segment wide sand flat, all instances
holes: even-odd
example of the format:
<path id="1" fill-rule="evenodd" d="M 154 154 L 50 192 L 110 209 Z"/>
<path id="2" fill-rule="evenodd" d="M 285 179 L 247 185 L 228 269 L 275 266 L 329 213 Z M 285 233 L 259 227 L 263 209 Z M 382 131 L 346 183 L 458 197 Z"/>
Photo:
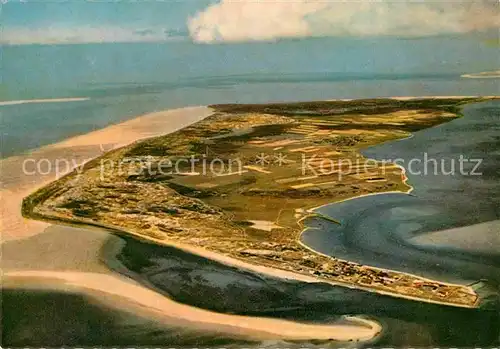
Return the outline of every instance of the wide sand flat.
<path id="1" fill-rule="evenodd" d="M 211 109 L 204 107 L 191 107 L 148 114 L 140 117 L 87 134 L 74 137 L 56 144 L 46 146 L 23 155 L 15 156 L 0 160 L 0 201 L 0 229 L 1 233 L 0 242 L 18 239 L 38 234 L 48 227 L 47 223 L 24 219 L 21 215 L 21 207 L 22 199 L 34 191 L 63 175 L 75 167 L 80 165 L 113 149 L 124 146 L 138 140 L 173 132 L 206 117 L 212 113 Z"/>
<path id="2" fill-rule="evenodd" d="M 474 73 L 466 74 L 461 75 L 462 78 L 482 79 L 495 78 L 500 78 L 500 70 L 496 70 L 494 71 L 487 71 L 478 73 Z"/>
<path id="3" fill-rule="evenodd" d="M 153 113 L 91 133 L 73 138 L 35 150 L 25 155 L 10 157 L 0 161 L 1 175 L 0 197 L 1 229 L 3 281 L 5 287 L 14 288 L 40 289 L 90 294 L 101 300 L 105 299 L 113 302 L 112 306 L 134 313 L 143 312 L 145 316 L 155 318 L 168 324 L 175 324 L 198 329 L 241 335 L 249 338 L 309 340 L 313 339 L 360 340 L 370 340 L 382 330 L 377 322 L 356 318 L 350 318 L 340 324 L 305 324 L 274 319 L 219 314 L 178 303 L 125 277 L 113 273 L 107 268 L 102 259 L 111 256 L 114 249 L 120 249 L 120 240 L 103 231 L 93 231 L 83 228 L 66 227 L 25 219 L 21 216 L 21 204 L 24 197 L 74 168 L 113 149 L 124 146 L 138 140 L 173 132 L 206 117 L 212 113 L 211 109 L 204 107 L 193 107 Z M 36 169 L 36 164 L 43 162 L 42 173 Z M 294 277 L 286 273 L 276 272 L 277 276 Z M 205 257 L 222 257 L 210 254 Z M 314 278 L 303 277 L 309 282 Z M 59 168 L 53 165 L 59 161 Z"/>
<path id="4" fill-rule="evenodd" d="M 67 226 L 49 225 L 43 232 L 26 238 L 4 242 L 1 246 L 2 250 L 2 269 L 6 271 L 29 270 L 60 271 L 72 271 L 102 273 L 111 273 L 106 265 L 104 259 L 107 254 L 111 255 L 116 254 L 123 244 L 121 239 L 104 231 L 92 230 Z"/>
<path id="5" fill-rule="evenodd" d="M 7 101 L 0 101 L 0 106 L 16 105 L 23 104 L 49 103 L 71 102 L 86 101 L 90 99 L 91 98 L 85 97 L 75 97 L 73 98 L 62 98 L 40 99 L 19 100 Z"/>
<path id="6" fill-rule="evenodd" d="M 21 284 L 26 288 L 37 288 L 77 292 L 82 289 L 91 292 L 95 291 L 106 294 L 120 297 L 133 305 L 137 313 L 137 306 L 141 307 L 143 312 L 161 321 L 162 319 L 169 323 L 173 320 L 198 328 L 236 334 L 264 340 L 281 339 L 306 340 L 316 339 L 325 340 L 334 339 L 340 341 L 360 340 L 365 341 L 371 339 L 383 330 L 378 323 L 363 319 L 348 317 L 349 322 L 341 324 L 307 324 L 275 319 L 230 315 L 217 313 L 192 307 L 175 302 L 153 291 L 130 282 L 122 277 L 118 276 L 92 273 L 76 272 L 32 271 L 18 271 L 5 273 L 5 283 L 9 286 Z"/>
<path id="7" fill-rule="evenodd" d="M 500 220 L 487 222 L 469 226 L 433 232 L 416 236 L 408 241 L 420 245 L 428 245 L 452 248 L 474 252 L 497 254 L 500 243 Z"/>

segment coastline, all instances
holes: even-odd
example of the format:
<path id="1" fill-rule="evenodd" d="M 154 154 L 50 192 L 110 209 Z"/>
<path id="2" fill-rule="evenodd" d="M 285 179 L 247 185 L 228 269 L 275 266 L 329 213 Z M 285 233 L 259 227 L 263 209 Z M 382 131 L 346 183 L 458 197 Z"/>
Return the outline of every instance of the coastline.
<path id="1" fill-rule="evenodd" d="M 476 73 L 469 73 L 461 75 L 462 78 L 477 79 L 483 79 L 500 78 L 500 70 L 497 70 L 493 71 L 487 71 Z"/>
<path id="2" fill-rule="evenodd" d="M 296 222 L 303 228 L 297 238 L 297 243 L 303 247 L 313 252 L 326 257 L 332 257 L 314 249 L 302 242 L 302 235 L 310 228 L 301 223 L 308 218 L 314 217 L 316 216 L 325 217 L 324 219 L 332 220 L 339 224 L 334 217 L 330 217 L 314 211 L 316 211 L 324 207 L 366 197 L 391 194 L 396 194 L 409 195 L 414 190 L 413 186 L 407 184 L 409 179 L 406 175 L 403 184 L 404 184 L 410 187 L 406 192 L 398 191 L 394 191 L 380 192 L 364 194 L 326 204 L 304 210 L 308 213 Z M 396 270 L 371 266 L 374 269 L 381 271 L 387 271 L 396 272 L 404 275 L 413 276 L 417 276 L 414 274 L 401 272 Z M 394 142 L 401 141 L 412 138 L 414 134 L 410 134 L 408 137 L 401 139 L 394 140 Z M 396 164 L 402 171 L 403 175 L 405 173 L 405 169 L 403 166 Z M 427 281 L 437 281 L 419 276 L 418 277 Z M 350 262 L 347 260 L 336 257 L 335 258 L 341 261 Z M 441 283 L 447 285 L 453 285 L 455 284 L 438 281 Z M 473 292 L 471 288 L 468 289 Z"/>
<path id="3" fill-rule="evenodd" d="M 58 234 L 39 234 L 38 243 L 47 259 L 40 259 L 31 253 L 26 264 L 22 266 L 7 267 L 3 277 L 4 289 L 22 292 L 39 291 L 50 293 L 60 292 L 89 297 L 92 304 L 97 302 L 105 309 L 121 311 L 143 319 L 164 325 L 166 329 L 181 327 L 185 330 L 218 333 L 223 336 L 240 337 L 251 340 L 329 340 L 333 339 L 341 341 L 356 340 L 371 341 L 382 332 L 382 327 L 376 321 L 355 317 L 343 317 L 344 321 L 319 324 L 315 324 L 252 316 L 225 314 L 180 303 L 172 299 L 125 267 L 116 256 L 126 244 L 120 237 L 100 229 L 72 228 L 61 225 L 55 226 Z M 36 242 L 20 241 L 13 246 L 4 245 L 7 253 L 18 258 L 19 250 L 26 247 L 37 248 Z M 74 249 L 86 255 L 85 265 L 77 264 L 83 258 L 77 256 L 76 261 L 68 261 Z M 36 270 L 40 264 L 44 264 L 43 270 Z M 86 243 L 84 252 L 81 248 L 82 243 Z M 60 253 L 63 259 L 52 255 Z M 43 241 L 51 245 L 46 246 Z"/>
<path id="4" fill-rule="evenodd" d="M 406 195 L 410 195 L 415 189 L 412 185 L 408 184 L 409 179 L 406 175 L 403 183 L 410 188 L 405 192 L 399 191 L 394 191 L 380 192 L 364 194 L 326 204 L 304 210 L 309 214 L 299 219 L 297 223 L 303 227 L 304 227 L 300 233 L 297 242 L 303 247 L 313 252 L 326 257 L 332 257 L 314 249 L 302 242 L 302 236 L 309 228 L 300 223 L 304 220 L 317 214 L 315 211 L 333 204 L 337 204 L 362 198 L 380 195 L 395 194 Z M 381 268 L 374 266 L 370 266 L 374 269 L 384 271 L 396 272 L 403 275 L 413 276 L 417 276 L 423 280 L 431 282 L 436 281 L 435 280 L 414 274 L 387 268 Z M 406 137 L 389 141 L 382 143 L 376 145 L 378 146 L 387 143 L 407 141 L 415 136 L 412 132 Z M 394 99 L 403 101 L 417 99 L 422 97 L 409 97 L 391 97 Z M 441 98 L 452 98 L 479 97 L 477 96 L 448 96 L 444 97 L 438 97 Z M 457 284 L 442 281 L 438 281 L 442 284 L 452 286 L 456 286 Z M 475 292 L 471 286 L 463 285 L 466 288 L 473 294 L 475 294 Z M 394 164 L 401 169 L 403 174 L 405 174 L 406 170 L 402 165 Z M 460 110 L 457 114 L 459 117 L 463 117 L 462 110 L 464 106 L 460 106 Z M 498 96 L 481 96 L 484 98 L 498 99 Z M 475 304 L 478 305 L 480 300 L 478 296 Z M 348 260 L 337 258 L 342 261 L 348 262 Z M 327 217 L 335 221 L 335 217 Z M 438 125 L 432 127 L 438 127 Z M 439 98 L 435 96 L 434 98 Z"/>
<path id="5" fill-rule="evenodd" d="M 146 237 L 136 234 L 124 231 L 123 233 L 136 238 L 150 241 L 156 244 L 164 244 L 194 254 L 228 265 L 243 269 L 287 279 L 299 280 L 299 281 L 319 283 L 328 283 L 337 286 L 341 286 L 356 289 L 365 289 L 365 288 L 349 284 L 337 283 L 320 279 L 314 277 L 279 269 L 247 263 L 233 258 L 224 256 L 220 254 L 203 249 L 187 245 L 166 243 L 166 242 Z M 83 136 L 79 136 L 69 140 L 47 147 L 52 150 L 57 149 L 64 149 L 72 146 L 83 147 L 97 145 L 86 138 L 87 134 Z M 141 140 L 141 139 L 154 136 L 154 134 L 143 134 L 143 137 L 132 140 L 128 143 L 119 143 L 121 134 L 115 139 L 117 142 L 113 144 L 113 149 Z M 333 331 L 333 327 L 324 328 L 326 334 L 328 331 L 328 339 L 332 339 L 332 335 L 329 331 Z M 39 181 L 38 184 L 37 189 L 54 180 L 53 179 L 46 179 L 41 185 Z M 404 296 L 400 298 L 414 299 L 421 302 L 425 300 L 420 298 Z M 375 291 L 380 294 L 387 294 L 391 296 L 398 296 L 397 294 L 388 292 L 381 292 Z M 28 274 L 9 274 L 5 274 L 8 276 L 32 275 L 27 271 Z M 372 338 L 376 336 L 380 331 L 380 327 L 377 331 L 372 332 Z M 23 192 L 23 196 L 28 194 L 35 189 L 30 189 Z M 104 137 L 104 132 L 97 135 L 93 133 L 96 138 Z M 443 304 L 448 306 L 451 304 L 432 301 L 428 301 L 432 303 Z M 377 195 L 386 194 L 389 192 L 385 192 L 381 193 L 365 194 L 368 195 Z M 50 225 L 48 223 L 42 222 L 36 222 L 46 227 Z M 95 157 L 101 156 L 104 149 L 100 148 L 100 153 Z M 190 307 L 185 311 L 191 311 L 198 308 Z M 238 317 L 238 319 L 244 319 L 246 322 L 248 317 Z M 374 292 L 374 289 L 366 288 L 367 291 Z M 50 277 L 48 274 L 37 274 L 40 275 Z M 3 188 L 0 194 L 5 195 Z M 354 197 L 345 200 L 351 200 L 359 197 Z M 136 122 L 140 118 L 130 120 Z M 262 321 L 262 319 L 254 318 L 257 321 Z M 98 133 L 108 128 L 94 132 Z M 325 333 L 325 337 L 320 336 L 320 338 L 327 338 Z M 64 278 L 64 276 L 58 274 L 58 276 Z M 168 113 L 166 112 L 159 112 L 159 114 L 164 113 Z M 237 318 L 232 318 L 231 321 L 233 321 Z M 162 130 L 160 134 L 165 134 Z M 371 328 L 375 330 L 375 325 Z M 349 329 L 349 331 L 353 331 L 355 329 Z M 32 219 L 28 222 L 34 222 Z M 350 337 L 355 334 L 349 334 Z M 317 339 L 317 337 L 310 337 L 312 338 Z M 128 124 L 132 122 L 124 122 Z M 4 231 L 3 226 L 1 231 Z M 134 126 L 129 124 L 132 128 Z M 2 218 L 2 225 L 4 223 Z M 269 324 L 266 326 L 273 326 Z M 472 308 L 467 306 L 463 307 Z M 397 193 L 403 193 L 398 191 Z M 80 285 L 84 288 L 84 285 Z M 300 323 L 298 326 L 302 326 Z"/>
<path id="6" fill-rule="evenodd" d="M 454 307 L 474 309 L 478 307 L 478 297 L 473 305 L 444 302 L 405 295 L 394 292 L 383 291 L 372 287 L 367 287 L 351 283 L 329 280 L 283 269 L 251 263 L 202 248 L 190 245 L 172 241 L 158 239 L 123 229 L 122 227 L 111 226 L 100 223 L 79 221 L 73 219 L 63 220 L 57 217 L 35 216 L 35 214 L 33 219 L 43 220 L 49 223 L 79 227 L 84 226 L 89 229 L 93 229 L 106 230 L 119 236 L 122 235 L 129 236 L 144 241 L 153 243 L 162 246 L 167 246 L 223 264 L 227 266 L 238 268 L 275 277 L 292 280 L 310 283 L 324 283 L 332 285 L 370 292 L 382 295 L 428 303 Z M 437 282 L 447 285 L 454 286 L 458 285 L 425 278 L 408 273 L 393 271 L 401 274 L 418 277 L 419 279 Z M 307 246 L 303 246 L 309 250 L 320 255 L 333 258 L 316 251 Z M 370 267 L 382 271 L 390 271 L 392 270 L 382 268 Z M 470 287 L 466 287 L 472 294 L 476 294 Z M 299 239 L 298 243 L 302 245 Z"/>
<path id="7" fill-rule="evenodd" d="M 333 340 L 342 342 L 355 341 L 367 341 L 372 340 L 381 333 L 382 329 L 381 325 L 374 321 L 350 316 L 343 317 L 351 324 L 316 324 L 300 323 L 286 320 L 235 315 L 223 314 L 193 307 L 176 302 L 152 290 L 141 285 L 132 283 L 118 276 L 93 273 L 75 272 L 31 271 L 13 271 L 5 274 L 7 286 L 22 282 L 26 288 L 33 289 L 58 290 L 68 292 L 83 292 L 92 295 L 97 296 L 103 293 L 109 296 L 118 297 L 113 303 L 121 305 L 123 310 L 133 308 L 134 313 L 152 318 L 163 323 L 180 325 L 190 328 L 200 329 L 241 336 L 251 339 L 266 340 L 296 340 L 300 341 L 315 340 Z M 51 282 L 45 285 L 39 281 L 30 283 L 30 279 L 40 278 Z"/>
<path id="8" fill-rule="evenodd" d="M 331 280 L 324 278 L 311 276 L 308 274 L 290 270 L 279 266 L 254 263 L 248 261 L 214 252 L 204 248 L 196 247 L 175 241 L 165 240 L 165 241 L 139 233 L 135 233 L 118 226 L 107 225 L 106 223 L 97 223 L 86 219 L 62 218 L 57 216 L 34 214 L 39 219 L 47 219 L 50 221 L 67 224 L 73 223 L 102 228 L 112 231 L 119 234 L 126 234 L 162 245 L 167 245 L 194 254 L 220 262 L 227 265 L 239 267 L 258 272 L 262 272 L 269 275 L 291 279 L 312 282 L 328 283 L 337 286 L 347 287 L 402 298 L 444 305 L 472 308 L 477 308 L 479 301 L 476 294 L 470 287 L 449 283 L 442 283 L 439 281 L 421 277 L 410 273 L 402 273 L 400 274 L 427 281 L 438 283 L 445 285 L 460 287 L 465 290 L 466 293 L 474 296 L 474 300 L 467 304 L 430 299 L 426 297 L 418 297 L 411 295 L 401 294 L 394 291 L 381 289 L 377 287 L 360 285 L 346 281 Z M 316 254 L 330 258 L 333 256 L 327 256 L 318 252 L 303 244 L 300 238 L 303 232 L 298 233 L 297 243 Z M 384 192 L 371 193 L 360 196 L 348 198 L 342 201 L 350 200 L 364 196 L 387 194 L 392 192 L 399 193 L 404 193 L 400 191 L 388 191 Z M 27 211 L 24 213 L 30 216 L 32 203 L 26 203 Z M 392 270 L 380 268 L 372 268 L 378 271 L 382 271 L 400 273 L 396 270 Z M 405 193 L 410 193 L 413 189 L 411 186 Z M 411 138 L 412 134 L 408 134 L 404 139 Z M 305 211 L 309 213 L 316 208 Z M 397 166 L 402 170 L 404 170 L 403 166 Z M 408 179 L 405 175 L 404 184 Z M 459 98 L 457 95 L 452 97 Z M 407 97 L 410 98 L 419 98 L 417 97 Z M 304 218 L 297 223 L 300 223 Z"/>
<path id="9" fill-rule="evenodd" d="M 308 230 L 303 236 L 304 240 L 316 249 L 330 256 L 342 256 L 344 261 L 352 260 L 364 264 L 368 264 L 374 259 L 382 269 L 409 275 L 416 273 L 423 279 L 435 280 L 448 285 L 461 284 L 470 289 L 480 281 L 490 282 L 495 286 L 498 273 L 490 272 L 488 268 L 496 269 L 498 246 L 498 220 L 491 221 L 495 216 L 468 224 L 466 220 L 456 219 L 457 225 L 448 227 L 443 223 L 441 227 L 430 228 L 422 223 L 423 228 L 413 237 L 408 238 L 408 231 L 391 230 L 406 218 L 408 222 L 413 222 L 411 215 L 418 217 L 419 209 L 424 210 L 434 206 L 439 207 L 436 202 L 459 202 L 454 195 L 441 196 L 433 202 L 433 194 L 443 188 L 443 193 L 448 193 L 457 188 L 453 193 L 460 191 L 463 196 L 467 195 L 467 191 L 463 192 L 455 183 L 462 183 L 457 179 L 447 186 L 440 183 L 447 183 L 444 176 L 433 182 L 433 176 L 420 176 L 413 171 L 414 176 L 410 176 L 410 181 L 415 181 L 413 198 L 402 195 L 390 195 L 348 203 L 337 207 L 329 204 L 312 208 L 311 211 L 325 207 L 330 208 L 321 213 L 337 219 L 344 217 L 344 227 L 329 225 L 325 228 L 321 228 L 319 223 L 311 223 L 313 227 L 317 226 L 321 231 Z M 419 156 L 420 152 L 424 152 L 429 142 L 441 151 L 441 157 L 458 157 L 457 153 L 444 153 L 444 144 L 456 145 L 452 138 L 460 139 L 460 136 L 443 137 L 441 143 L 433 141 L 442 134 L 454 135 L 453 130 L 465 129 L 464 125 L 482 127 L 484 119 L 495 115 L 497 97 L 493 103 L 474 103 L 460 106 L 460 117 L 449 123 L 437 125 L 409 137 L 389 142 L 380 153 L 375 150 L 381 145 L 376 145 L 374 150 L 367 148 L 361 153 L 375 159 L 392 159 L 401 157 L 406 160 Z M 391 218 L 380 223 L 383 228 L 372 229 L 370 224 L 376 224 L 378 217 L 388 217 L 384 214 L 400 208 L 405 209 L 405 205 L 416 209 L 395 219 L 395 224 L 391 225 Z M 424 140 L 419 143 L 414 142 L 393 146 L 392 142 L 399 142 L 411 139 L 414 135 L 417 140 Z M 340 203 L 354 199 L 388 193 L 375 193 L 337 201 Z M 446 217 L 446 211 L 438 208 L 435 217 Z M 462 154 L 474 154 L 474 149 L 463 147 Z M 479 290 L 480 304 L 485 304 L 486 300 Z M 419 221 L 415 217 L 415 222 L 431 222 L 423 218 Z M 489 133 L 485 133 L 484 138 L 488 144 Z M 495 197 L 495 192 L 491 190 L 492 203 Z M 304 248 L 310 248 L 307 244 L 301 243 Z M 474 139 L 482 139 L 474 134 Z M 365 244 L 364 236 L 368 237 Z M 450 219 L 447 223 L 454 222 Z"/>
<path id="10" fill-rule="evenodd" d="M 58 98 L 38 99 L 18 100 L 0 101 L 0 106 L 16 105 L 23 104 L 47 103 L 53 103 L 70 102 L 87 101 L 91 99 L 88 97 L 73 97 L 71 98 Z"/>
<path id="11" fill-rule="evenodd" d="M 70 155 L 79 160 L 71 170 L 103 155 L 102 145 L 98 141 L 103 139 L 112 144 L 110 151 L 147 138 L 172 132 L 204 118 L 211 114 L 212 110 L 206 107 L 176 109 L 149 114 L 84 135 L 75 137 L 35 150 L 30 154 L 13 156 L 0 161 L 2 169 L 2 187 L 0 195 L 10 200 L 2 200 L 1 243 L 26 240 L 43 233 L 54 224 L 48 222 L 23 218 L 21 214 L 21 204 L 24 197 L 57 179 L 56 173 L 33 176 L 22 175 L 20 163 L 27 158 L 43 159 L 44 158 Z M 22 289 L 31 282 L 34 288 L 43 287 L 38 283 L 47 278 L 45 288 L 67 290 L 72 287 L 75 292 L 92 293 L 109 291 L 111 285 L 130 287 L 139 292 L 147 292 L 165 303 L 163 310 L 149 310 L 148 315 L 155 313 L 160 317 L 165 317 L 173 305 L 180 306 L 178 316 L 182 319 L 192 319 L 189 324 L 201 323 L 204 329 L 219 329 L 223 325 L 229 333 L 243 334 L 264 339 L 284 339 L 311 340 L 315 339 L 347 341 L 352 340 L 374 340 L 383 328 L 377 322 L 354 317 L 350 318 L 352 325 L 305 324 L 288 321 L 242 316 L 234 316 L 210 312 L 187 305 L 181 305 L 139 284 L 135 280 L 123 277 L 107 267 L 105 274 L 90 272 L 59 270 L 35 270 L 31 268 L 14 267 L 3 271 L 4 281 L 14 288 Z M 104 255 L 94 257 L 108 259 L 122 247 L 114 244 L 109 250 L 103 251 Z M 105 243 L 103 240 L 91 248 L 95 249 Z M 217 260 L 213 254 L 203 257 Z M 234 326 L 234 322 L 243 323 L 245 326 Z M 172 123 L 165 122 L 167 117 L 173 118 Z M 86 279 L 81 276 L 88 276 L 89 285 L 85 285 Z M 201 313 L 204 321 L 198 321 Z M 276 328 L 276 331 L 269 331 L 269 328 Z M 127 302 L 123 302 L 122 306 L 127 306 Z M 60 280 L 51 284 L 54 279 Z M 179 319 L 174 317 L 175 323 Z"/>
<path id="12" fill-rule="evenodd" d="M 0 197 L 2 201 L 0 208 L 1 217 L 0 222 L 0 244 L 5 241 L 15 240 L 35 235 L 41 232 L 49 226 L 44 222 L 24 219 L 21 214 L 22 201 L 26 196 L 90 161 L 102 156 L 106 152 L 119 148 L 147 138 L 170 133 L 178 130 L 204 118 L 212 114 L 212 109 L 205 107 L 188 107 L 145 114 L 136 118 L 86 134 L 73 137 L 54 144 L 48 145 L 25 154 L 13 156 L 0 160 L 1 175 L 0 180 Z M 25 170 L 24 164 L 31 162 L 49 164 L 50 171 L 42 173 L 36 173 Z M 64 171 L 57 172 L 55 165 L 58 160 L 65 160 Z"/>

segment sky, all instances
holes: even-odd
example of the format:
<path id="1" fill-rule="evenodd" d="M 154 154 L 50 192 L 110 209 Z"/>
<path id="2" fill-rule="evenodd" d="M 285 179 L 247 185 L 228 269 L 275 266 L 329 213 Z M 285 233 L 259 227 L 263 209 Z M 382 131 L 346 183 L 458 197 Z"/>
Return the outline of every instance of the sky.
<path id="1" fill-rule="evenodd" d="M 450 1 L 421 0 L 409 2 L 404 0 L 390 1 L 261 0 L 126 0 L 119 1 L 103 0 L 61 0 L 17 1 L 3 0 L 2 11 L 2 32 L 0 42 L 5 44 L 34 44 L 109 42 L 152 42 L 176 40 L 188 40 L 202 44 L 227 42 L 270 41 L 286 38 L 391 36 L 402 37 L 422 37 L 445 34 L 465 34 L 473 32 L 483 32 L 496 33 L 500 27 L 500 6 L 498 1 L 484 0 Z"/>
<path id="2" fill-rule="evenodd" d="M 18 44 L 29 43 L 68 43 L 91 42 L 156 41 L 183 38 L 188 38 L 186 22 L 188 18 L 209 5 L 211 1 L 199 0 L 171 1 L 86 1 L 82 0 L 54 1 L 8 1 L 2 9 L 3 35 L 1 41 Z"/>

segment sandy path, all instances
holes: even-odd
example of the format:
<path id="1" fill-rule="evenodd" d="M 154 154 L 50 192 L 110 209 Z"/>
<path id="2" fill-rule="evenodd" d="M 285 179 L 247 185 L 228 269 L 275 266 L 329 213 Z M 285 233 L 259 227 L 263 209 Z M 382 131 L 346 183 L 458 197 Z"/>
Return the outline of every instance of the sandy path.
<path id="1" fill-rule="evenodd" d="M 38 288 L 77 292 L 81 290 L 93 291 L 119 297 L 126 298 L 127 302 L 143 307 L 143 311 L 156 318 L 171 323 L 171 319 L 186 323 L 192 323 L 195 327 L 267 340 L 277 339 L 300 340 L 309 340 L 313 339 L 346 341 L 355 340 L 365 341 L 371 339 L 381 332 L 382 328 L 378 323 L 369 320 L 347 317 L 348 323 L 338 324 L 307 324 L 275 319 L 230 315 L 217 313 L 192 307 L 175 302 L 153 291 L 130 282 L 120 276 L 91 273 L 75 272 L 38 271 L 17 271 L 4 274 L 6 285 L 21 283 L 26 288 Z M 50 283 L 43 285 L 44 280 L 50 281 Z"/>

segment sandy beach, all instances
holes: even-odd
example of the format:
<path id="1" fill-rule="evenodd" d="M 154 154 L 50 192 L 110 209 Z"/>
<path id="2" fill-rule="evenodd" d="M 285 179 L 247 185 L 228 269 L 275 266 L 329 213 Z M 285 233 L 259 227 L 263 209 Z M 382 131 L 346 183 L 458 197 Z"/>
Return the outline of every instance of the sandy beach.
<path id="1" fill-rule="evenodd" d="M 194 107 L 151 113 L 132 120 L 44 147 L 25 155 L 11 157 L 0 161 L 2 173 L 0 194 L 2 198 L 1 218 L 3 264 L 5 285 L 12 288 L 38 289 L 82 293 L 101 299 L 111 300 L 108 306 L 121 308 L 131 312 L 139 311 L 166 324 L 181 323 L 189 327 L 205 330 L 218 330 L 228 334 L 261 340 L 277 340 L 281 339 L 310 340 L 367 341 L 376 337 L 382 330 L 381 325 L 373 321 L 355 317 L 349 317 L 340 323 L 322 324 L 309 324 L 265 318 L 221 314 L 178 303 L 131 279 L 111 271 L 107 265 L 120 248 L 121 239 L 105 231 L 108 227 L 67 226 L 25 219 L 21 215 L 21 202 L 24 197 L 74 168 L 109 151 L 142 139 L 176 131 L 210 115 L 212 110 L 205 107 Z M 222 255 L 196 246 L 153 239 L 131 232 L 124 231 L 121 233 L 161 245 L 168 246 L 230 266 L 264 275 L 310 283 L 326 282 L 332 285 L 360 289 L 364 287 L 325 281 L 312 276 L 249 263 Z M 34 171 L 37 163 L 55 164 L 58 159 L 64 159 L 63 165 L 71 165 L 65 169 L 51 167 L 51 171 Z M 32 167 L 26 168 L 26 161 L 31 161 Z M 421 97 L 394 97 L 412 99 Z M 409 300 L 413 297 L 400 296 Z"/>
<path id="2" fill-rule="evenodd" d="M 139 239 L 157 244 L 175 248 L 179 250 L 218 262 L 227 266 L 234 267 L 273 277 L 311 283 L 325 283 L 334 286 L 339 286 L 372 292 L 382 295 L 387 295 L 398 298 L 406 299 L 435 304 L 449 305 L 449 303 L 409 296 L 381 290 L 374 290 L 373 288 L 328 280 L 291 271 L 250 263 L 199 247 L 172 241 L 167 241 L 146 236 L 141 235 L 131 231 L 127 231 L 122 228 L 100 224 L 95 224 L 88 229 L 104 230 L 135 237 Z M 468 308 L 476 308 L 478 304 L 469 305 L 465 304 L 454 304 L 455 307 Z M 316 253 L 322 254 L 304 244 L 300 244 Z M 467 287 L 471 294 L 475 294 L 471 287 Z M 419 276 L 422 280 L 435 281 L 430 279 L 424 278 Z M 452 285 L 456 285 L 451 283 L 442 282 L 443 284 Z M 390 269 L 374 268 L 382 271 Z M 400 273 L 402 274 L 413 275 L 409 273 Z M 84 222 L 82 226 L 86 226 Z"/>
<path id="3" fill-rule="evenodd" d="M 24 219 L 21 215 L 20 209 L 22 200 L 27 195 L 84 163 L 101 155 L 106 152 L 145 138 L 152 137 L 173 132 L 206 117 L 212 113 L 210 109 L 205 107 L 192 107 L 152 113 L 115 125 L 83 135 L 74 137 L 55 144 L 46 146 L 23 155 L 11 157 L 0 160 L 1 175 L 0 180 L 0 198 L 2 203 L 0 209 L 1 216 L 0 225 L 1 236 L 0 241 L 8 241 L 35 235 L 43 231 L 48 225 L 42 222 Z"/>
<path id="4" fill-rule="evenodd" d="M 500 78 L 500 70 L 496 70 L 494 71 L 487 71 L 478 73 L 474 73 L 466 74 L 461 75 L 462 78 L 477 79 L 485 79 Z"/>
<path id="5" fill-rule="evenodd" d="M 103 294 L 118 296 L 127 295 L 120 307 L 132 303 L 134 312 L 140 309 L 147 310 L 148 316 L 155 314 L 156 318 L 184 322 L 190 326 L 236 334 L 259 339 L 291 339 L 300 340 L 323 339 L 366 341 L 374 338 L 382 329 L 376 322 L 352 317 L 340 324 L 306 324 L 270 319 L 220 314 L 177 303 L 153 291 L 138 284 L 133 280 L 113 273 L 104 265 L 102 253 L 103 245 L 109 242 L 110 235 L 102 231 L 91 231 L 85 228 L 71 228 L 23 218 L 20 210 L 22 199 L 30 193 L 56 179 L 67 171 L 109 151 L 142 139 L 172 132 L 204 118 L 213 112 L 207 107 L 192 107 L 148 114 L 126 122 L 38 149 L 28 154 L 5 159 L 0 162 L 2 173 L 0 194 L 2 199 L 1 220 L 4 284 L 10 288 L 26 288 L 77 292 L 96 295 Z M 201 249 L 188 246 L 175 246 L 186 251 L 224 263 L 284 278 L 291 278 L 308 282 L 318 282 L 314 278 L 244 263 Z M 25 167 L 28 160 L 32 165 L 43 163 L 49 166 L 42 171 Z M 51 167 L 58 160 L 63 159 L 72 166 L 64 169 Z"/>
<path id="6" fill-rule="evenodd" d="M 377 322 L 347 316 L 348 324 L 306 324 L 274 319 L 221 314 L 188 306 L 175 302 L 160 294 L 132 282 L 119 276 L 94 273 L 75 272 L 39 271 L 18 271 L 5 273 L 5 286 L 22 284 L 24 288 L 59 290 L 70 292 L 88 292 L 98 297 L 102 293 L 121 298 L 127 306 L 131 303 L 135 313 L 142 308 L 142 314 L 170 324 L 182 324 L 191 328 L 201 329 L 243 336 L 249 338 L 264 340 L 286 339 L 293 340 L 313 340 L 311 339 L 346 341 L 368 341 L 381 332 L 382 328 Z"/>
<path id="7" fill-rule="evenodd" d="M 76 97 L 72 98 L 63 98 L 41 99 L 34 99 L 22 100 L 4 101 L 0 101 L 0 106 L 14 105 L 25 104 L 46 103 L 74 102 L 85 101 L 86 101 L 90 99 L 91 98 L 85 97 Z"/>

